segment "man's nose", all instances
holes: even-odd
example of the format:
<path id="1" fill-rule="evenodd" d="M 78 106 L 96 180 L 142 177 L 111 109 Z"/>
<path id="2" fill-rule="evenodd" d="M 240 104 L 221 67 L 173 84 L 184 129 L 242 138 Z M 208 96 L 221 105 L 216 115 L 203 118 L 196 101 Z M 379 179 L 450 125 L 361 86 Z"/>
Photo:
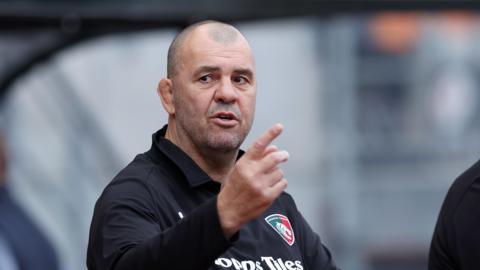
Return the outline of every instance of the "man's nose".
<path id="1" fill-rule="evenodd" d="M 231 78 L 224 78 L 218 86 L 218 87 L 215 92 L 215 101 L 230 104 L 228 103 L 233 103 L 237 100 L 238 96 L 238 94 L 237 90 L 230 79 Z"/>

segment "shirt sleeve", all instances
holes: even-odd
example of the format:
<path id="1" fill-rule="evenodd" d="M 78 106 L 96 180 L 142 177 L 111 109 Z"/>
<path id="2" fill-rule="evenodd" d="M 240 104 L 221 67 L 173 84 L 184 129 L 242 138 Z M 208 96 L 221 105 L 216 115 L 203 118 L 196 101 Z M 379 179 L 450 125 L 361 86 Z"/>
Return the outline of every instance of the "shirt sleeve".
<path id="1" fill-rule="evenodd" d="M 308 223 L 304 218 L 297 208 L 293 199 L 289 194 L 288 196 L 289 200 L 289 204 L 293 205 L 293 209 L 295 218 L 295 225 L 298 229 L 297 228 L 298 241 L 302 254 L 303 259 L 307 269 L 324 270 L 338 270 L 341 269 L 337 267 L 330 252 L 326 246 L 322 243 L 320 238 L 318 234 L 314 232 Z"/>
<path id="2" fill-rule="evenodd" d="M 220 224 L 216 204 L 216 197 L 211 199 L 199 206 L 184 218 L 167 228 L 160 228 L 160 222 L 154 210 L 153 200 L 147 186 L 140 181 L 128 181 L 128 183 L 122 183 L 108 187 L 97 203 L 92 224 L 87 261 L 90 269 L 107 270 L 156 269 L 208 269 L 217 257 L 223 253 L 232 243 L 224 237 Z"/>

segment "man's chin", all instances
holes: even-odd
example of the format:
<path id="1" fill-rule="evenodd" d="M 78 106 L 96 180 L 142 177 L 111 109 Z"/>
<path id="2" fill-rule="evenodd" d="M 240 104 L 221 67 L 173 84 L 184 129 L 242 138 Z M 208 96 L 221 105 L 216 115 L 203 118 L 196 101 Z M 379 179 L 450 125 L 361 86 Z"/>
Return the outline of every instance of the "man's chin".
<path id="1" fill-rule="evenodd" d="M 233 134 L 219 134 L 216 136 L 214 136 L 209 139 L 208 145 L 212 150 L 224 152 L 234 151 L 238 150 L 240 146 L 243 141 L 238 135 L 236 136 L 231 135 Z"/>

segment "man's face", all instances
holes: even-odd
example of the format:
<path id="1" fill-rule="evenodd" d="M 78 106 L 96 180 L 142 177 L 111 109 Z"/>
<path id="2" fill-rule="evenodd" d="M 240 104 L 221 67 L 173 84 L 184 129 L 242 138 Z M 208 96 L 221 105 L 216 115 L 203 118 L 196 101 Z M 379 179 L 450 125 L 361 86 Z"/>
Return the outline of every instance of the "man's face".
<path id="1" fill-rule="evenodd" d="M 250 47 L 244 38 L 239 34 L 235 41 L 224 43 L 220 43 L 211 39 L 208 34 L 206 29 L 198 29 L 187 38 L 182 48 L 176 76 L 172 80 L 176 122 L 178 135 L 188 140 L 198 148 L 204 148 L 217 151 L 229 151 L 238 149 L 248 133 L 252 125 L 255 107 L 256 87 L 254 62 Z"/>

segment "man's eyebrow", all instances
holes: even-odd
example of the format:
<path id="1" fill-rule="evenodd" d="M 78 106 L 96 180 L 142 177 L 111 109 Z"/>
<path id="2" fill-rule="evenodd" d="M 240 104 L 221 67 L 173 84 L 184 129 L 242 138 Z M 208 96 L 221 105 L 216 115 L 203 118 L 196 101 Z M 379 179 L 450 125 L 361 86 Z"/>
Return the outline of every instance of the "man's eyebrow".
<path id="1" fill-rule="evenodd" d="M 253 78 L 254 74 L 252 70 L 248 68 L 244 68 L 240 69 L 236 69 L 235 68 L 234 73 L 238 74 L 242 74 L 247 76 L 251 78 Z"/>
<path id="2" fill-rule="evenodd" d="M 195 76 L 197 76 L 201 74 L 201 73 L 208 72 L 216 72 L 220 71 L 220 67 L 214 66 L 201 66 L 194 72 Z"/>
<path id="3" fill-rule="evenodd" d="M 208 73 L 218 72 L 221 71 L 221 68 L 217 66 L 201 66 L 194 72 L 194 76 L 198 76 L 205 72 Z M 239 69 L 235 69 L 234 72 L 236 74 L 240 74 L 248 76 L 249 78 L 253 78 L 254 76 L 254 72 L 249 68 L 237 68 Z"/>

